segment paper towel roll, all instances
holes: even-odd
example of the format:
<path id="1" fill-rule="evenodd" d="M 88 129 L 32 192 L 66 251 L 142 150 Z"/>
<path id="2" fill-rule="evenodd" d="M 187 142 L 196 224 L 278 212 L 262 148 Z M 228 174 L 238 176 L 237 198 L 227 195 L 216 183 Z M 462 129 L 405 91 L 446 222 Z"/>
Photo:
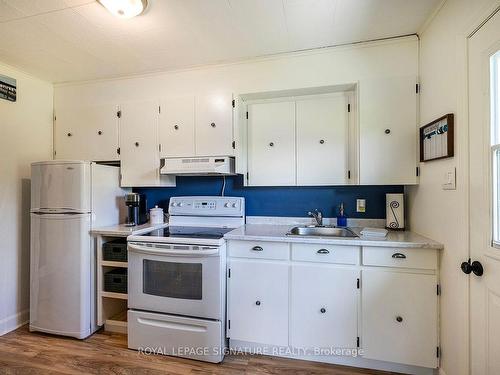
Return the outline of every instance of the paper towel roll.
<path id="1" fill-rule="evenodd" d="M 404 194 L 386 194 L 386 227 L 389 229 L 399 229 L 401 230 L 405 228 L 404 203 Z"/>

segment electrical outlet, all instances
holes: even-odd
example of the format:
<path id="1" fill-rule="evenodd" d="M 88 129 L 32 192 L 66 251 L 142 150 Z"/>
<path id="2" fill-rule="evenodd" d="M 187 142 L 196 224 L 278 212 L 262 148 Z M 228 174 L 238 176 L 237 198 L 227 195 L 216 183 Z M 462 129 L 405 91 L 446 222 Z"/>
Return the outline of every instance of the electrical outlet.
<path id="1" fill-rule="evenodd" d="M 356 211 L 359 212 L 363 213 L 366 212 L 366 200 L 364 199 L 357 199 L 356 202 Z"/>

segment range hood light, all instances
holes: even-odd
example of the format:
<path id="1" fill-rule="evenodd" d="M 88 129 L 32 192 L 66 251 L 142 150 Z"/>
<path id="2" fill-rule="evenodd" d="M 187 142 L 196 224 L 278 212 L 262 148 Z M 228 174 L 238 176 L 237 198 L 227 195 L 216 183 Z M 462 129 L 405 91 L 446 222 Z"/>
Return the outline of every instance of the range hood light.
<path id="1" fill-rule="evenodd" d="M 147 6 L 147 0 L 97 0 L 102 5 L 111 13 L 117 17 L 126 19 L 134 17 L 143 13 Z"/>

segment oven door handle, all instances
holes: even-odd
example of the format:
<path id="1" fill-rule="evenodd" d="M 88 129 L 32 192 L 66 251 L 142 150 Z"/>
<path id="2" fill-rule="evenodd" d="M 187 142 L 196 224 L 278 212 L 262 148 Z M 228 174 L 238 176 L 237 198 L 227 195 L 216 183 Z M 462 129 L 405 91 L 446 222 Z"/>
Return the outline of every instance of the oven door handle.
<path id="1" fill-rule="evenodd" d="M 203 250 L 180 250 L 160 249 L 151 247 L 147 247 L 138 245 L 128 244 L 128 251 L 136 253 L 155 255 L 178 256 L 200 257 L 219 254 L 219 248 L 211 248 Z"/>

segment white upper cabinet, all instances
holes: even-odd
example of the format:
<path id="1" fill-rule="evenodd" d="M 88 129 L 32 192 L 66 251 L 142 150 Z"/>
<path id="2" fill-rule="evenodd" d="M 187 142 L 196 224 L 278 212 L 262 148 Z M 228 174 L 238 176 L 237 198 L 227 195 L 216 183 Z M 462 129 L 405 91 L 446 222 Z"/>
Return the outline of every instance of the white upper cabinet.
<path id="1" fill-rule="evenodd" d="M 348 155 L 348 97 L 342 93 L 326 97 L 315 97 L 304 100 L 297 100 L 296 105 L 297 149 L 297 185 L 331 185 L 347 183 Z"/>
<path id="2" fill-rule="evenodd" d="M 121 173 L 122 177 L 121 182 L 121 187 L 150 186 L 170 186 L 175 184 L 175 180 L 164 181 L 160 179 L 159 168 L 160 170 L 160 160 L 158 134 L 159 103 L 155 100 L 145 101 L 130 102 L 120 105 L 120 141 Z"/>
<path id="3" fill-rule="evenodd" d="M 55 159 L 61 159 L 83 160 L 100 161 L 114 161 L 120 159 L 117 152 L 118 144 L 118 129 L 117 106 L 112 104 L 83 107 L 68 108 L 63 107 L 57 110 L 56 116 L 54 138 L 55 136 Z"/>
<path id="4" fill-rule="evenodd" d="M 360 149 L 360 183 L 365 185 L 400 184 L 414 184 L 418 182 L 416 171 L 417 163 L 417 104 L 416 81 L 415 76 L 404 76 L 400 77 L 386 77 L 382 79 L 364 80 L 360 86 L 360 137 L 359 141 Z"/>
<path id="5" fill-rule="evenodd" d="M 231 93 L 223 93 L 219 94 L 201 95 L 196 97 L 195 153 L 199 156 L 213 156 L 234 155 L 233 142 L 233 97 Z"/>
<path id="6" fill-rule="evenodd" d="M 283 186 L 296 184 L 295 164 L 295 101 L 275 102 L 259 103 L 248 105 L 248 186 Z"/>
<path id="7" fill-rule="evenodd" d="M 185 96 L 187 97 L 170 98 L 161 100 L 160 105 L 161 109 L 159 119 L 159 139 L 161 146 L 160 157 L 187 157 L 195 155 L 195 100 L 194 96 Z"/>

